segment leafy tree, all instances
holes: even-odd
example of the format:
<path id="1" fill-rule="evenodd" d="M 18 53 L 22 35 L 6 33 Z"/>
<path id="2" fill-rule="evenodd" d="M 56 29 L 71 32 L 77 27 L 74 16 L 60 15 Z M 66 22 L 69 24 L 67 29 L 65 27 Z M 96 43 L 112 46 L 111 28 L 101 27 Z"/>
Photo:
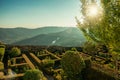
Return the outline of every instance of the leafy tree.
<path id="1" fill-rule="evenodd" d="M 44 76 L 42 72 L 40 70 L 34 69 L 35 70 L 30 70 L 26 71 L 24 76 L 23 79 L 26 80 L 47 80 Z"/>
<path id="2" fill-rule="evenodd" d="M 108 46 L 110 49 L 115 50 L 119 50 L 120 44 L 120 37 L 119 39 L 120 32 L 119 34 L 120 30 L 120 26 L 119 28 L 120 22 L 120 1 L 116 0 L 98 0 L 100 1 L 99 3 L 95 0 L 80 0 L 82 4 L 81 12 L 84 22 L 82 22 L 77 19 L 78 26 L 83 32 L 87 39 L 95 42 L 99 43 L 99 42 L 104 44 Z M 94 6 L 92 5 L 96 6 L 99 11 L 98 12 L 96 15 L 96 16 L 91 14 L 90 16 L 89 13 L 87 10 L 92 6 Z"/>
<path id="3" fill-rule="evenodd" d="M 10 57 L 15 57 L 21 55 L 21 50 L 19 48 L 15 47 L 13 47 L 10 52 Z"/>
<path id="4" fill-rule="evenodd" d="M 91 41 L 98 43 L 102 43 L 106 45 L 109 49 L 109 52 L 112 53 L 113 57 L 117 57 L 115 58 L 114 58 L 116 62 L 118 61 L 116 59 L 119 57 L 116 55 L 120 54 L 120 37 L 119 39 L 120 31 L 120 1 L 118 0 L 80 0 L 82 4 L 81 8 L 82 20 L 83 21 L 81 21 L 76 18 L 78 25 L 78 26 L 82 31 L 88 40 Z M 90 14 L 92 10 L 92 8 L 90 12 L 91 5 L 92 7 L 93 5 L 95 9 L 96 7 L 96 15 L 94 14 Z"/>
<path id="5" fill-rule="evenodd" d="M 85 64 L 82 58 L 79 53 L 80 52 L 74 51 L 66 51 L 64 55 L 61 60 L 61 64 L 64 71 L 71 80 L 82 80 L 80 79 L 81 73 L 81 72 L 83 69 L 84 67 L 85 69 Z M 78 77 L 79 75 L 79 79 Z"/>

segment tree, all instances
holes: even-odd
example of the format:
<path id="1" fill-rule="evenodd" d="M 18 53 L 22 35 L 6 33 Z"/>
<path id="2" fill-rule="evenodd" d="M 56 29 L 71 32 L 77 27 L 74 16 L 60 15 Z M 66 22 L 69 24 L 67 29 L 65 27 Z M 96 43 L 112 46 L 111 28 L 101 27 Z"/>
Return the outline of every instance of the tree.
<path id="1" fill-rule="evenodd" d="M 83 18 L 82 22 L 80 21 L 76 18 L 78 25 L 78 26 L 82 31 L 88 40 L 91 41 L 98 43 L 102 43 L 106 45 L 109 49 L 110 53 L 113 53 L 113 57 L 115 55 L 116 57 L 119 53 L 120 55 L 120 36 L 119 38 L 120 32 L 120 1 L 118 0 L 80 0 L 82 4 L 81 9 L 81 13 Z M 116 58 L 117 60 L 117 57 Z"/>
<path id="2" fill-rule="evenodd" d="M 98 0 L 97 1 L 95 0 L 80 0 L 82 4 L 82 8 L 81 10 L 84 22 L 81 22 L 77 19 L 78 26 L 83 32 L 87 39 L 98 43 L 103 43 L 109 47 L 111 49 L 116 50 L 120 50 L 119 48 L 120 46 L 120 37 L 119 39 L 120 32 L 119 34 L 120 30 L 120 26 L 119 28 L 120 22 L 120 2 L 117 0 L 99 0 L 100 2 L 101 3 L 97 3 Z M 90 10 L 89 10 L 91 6 L 97 7 L 97 10 L 101 10 L 95 13 L 97 13 L 96 15 L 92 14 L 90 16 Z M 100 6 L 102 7 L 99 7 Z"/>
<path id="3" fill-rule="evenodd" d="M 84 67 L 85 69 L 85 65 L 84 61 L 80 55 L 79 52 L 75 51 L 66 51 L 61 60 L 61 64 L 64 71 L 71 80 L 82 80 L 80 79 L 81 73 L 81 72 L 83 69 Z M 79 79 L 78 77 L 79 75 Z"/>
<path id="4" fill-rule="evenodd" d="M 35 69 L 34 70 L 30 70 L 26 71 L 24 77 L 23 75 L 23 80 L 47 80 L 44 76 L 42 72 L 42 71 Z"/>
<path id="5" fill-rule="evenodd" d="M 15 57 L 21 55 L 21 50 L 19 48 L 15 47 L 13 47 L 10 52 L 10 57 Z"/>

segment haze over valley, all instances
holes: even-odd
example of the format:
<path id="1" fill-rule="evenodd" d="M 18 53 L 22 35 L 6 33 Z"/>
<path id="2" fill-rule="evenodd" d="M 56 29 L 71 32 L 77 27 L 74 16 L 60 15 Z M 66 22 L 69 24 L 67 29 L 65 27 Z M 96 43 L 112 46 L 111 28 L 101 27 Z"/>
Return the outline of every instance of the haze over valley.
<path id="1" fill-rule="evenodd" d="M 0 41 L 1 41 L 7 44 L 22 45 L 39 45 L 50 46 L 54 45 L 59 46 L 80 46 L 84 43 L 82 42 L 85 42 L 85 39 L 82 33 L 78 28 L 74 27 L 57 27 L 53 26 L 55 27 L 50 26 L 52 27 L 48 26 L 50 27 L 45 27 L 33 29 L 21 28 L 0 28 Z"/>

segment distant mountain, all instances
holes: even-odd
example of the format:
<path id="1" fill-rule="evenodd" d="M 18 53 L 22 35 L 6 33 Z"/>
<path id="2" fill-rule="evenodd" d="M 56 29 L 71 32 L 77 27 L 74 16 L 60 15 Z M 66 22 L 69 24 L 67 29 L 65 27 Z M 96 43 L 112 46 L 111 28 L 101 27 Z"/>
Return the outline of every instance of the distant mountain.
<path id="1" fill-rule="evenodd" d="M 64 28 L 58 27 L 54 27 L 50 26 L 52 27 L 48 26 L 50 27 L 45 27 L 34 29 L 20 28 L 22 27 L 16 28 L 0 28 L 0 41 L 1 41 L 7 44 L 11 44 L 25 39 L 31 38 L 38 35 L 43 34 L 54 33 L 63 31 L 67 29 L 67 27 L 62 27 Z"/>
<path id="2" fill-rule="evenodd" d="M 14 44 L 19 45 L 45 45 L 49 46 L 53 45 L 62 46 L 81 46 L 83 43 L 84 41 L 85 43 L 85 39 L 82 33 L 79 29 L 74 27 L 64 28 L 60 27 L 62 28 L 58 28 L 62 30 L 55 29 L 56 30 L 56 32 L 54 31 L 50 33 L 51 32 L 47 33 L 48 29 L 49 30 L 48 28 L 45 32 L 45 34 L 40 34 L 36 36 L 22 40 L 14 43 Z M 54 28 L 49 28 L 53 30 L 54 30 Z"/>

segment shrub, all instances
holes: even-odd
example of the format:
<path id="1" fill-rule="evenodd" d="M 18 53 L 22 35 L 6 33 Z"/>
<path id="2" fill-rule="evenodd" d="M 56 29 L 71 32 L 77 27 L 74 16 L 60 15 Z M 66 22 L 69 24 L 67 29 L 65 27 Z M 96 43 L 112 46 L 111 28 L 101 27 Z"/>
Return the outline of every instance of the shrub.
<path id="1" fill-rule="evenodd" d="M 55 76 L 55 80 L 62 80 L 62 78 L 60 74 L 58 74 Z"/>
<path id="2" fill-rule="evenodd" d="M 0 64 L 0 70 L 4 70 L 4 65 L 1 61 Z"/>
<path id="3" fill-rule="evenodd" d="M 54 75 L 53 75 L 55 79 L 56 80 L 68 80 L 67 76 L 66 75 L 63 70 L 64 69 L 59 69 L 54 71 Z"/>
<path id="4" fill-rule="evenodd" d="M 86 66 L 86 68 L 90 68 L 91 66 L 91 57 L 88 57 L 84 59 Z"/>
<path id="5" fill-rule="evenodd" d="M 96 51 L 96 47 L 94 43 L 87 41 L 89 42 L 84 43 L 83 48 L 83 52 L 87 53 L 91 55 L 92 55 L 96 54 L 97 50 Z"/>
<path id="6" fill-rule="evenodd" d="M 44 76 L 42 72 L 42 71 L 35 69 L 34 70 L 30 70 L 26 71 L 24 77 L 23 75 L 23 80 L 47 80 Z"/>
<path id="7" fill-rule="evenodd" d="M 4 56 L 5 50 L 5 46 L 4 45 L 0 45 L 0 61 L 2 61 Z"/>
<path id="8" fill-rule="evenodd" d="M 64 71 L 68 77 L 72 80 L 80 80 L 80 77 L 79 79 L 76 77 L 81 76 L 81 71 L 85 68 L 85 64 L 83 59 L 79 54 L 79 52 L 75 51 L 69 51 L 65 52 L 65 54 L 63 56 L 61 60 L 61 64 Z"/>
<path id="9" fill-rule="evenodd" d="M 75 48 L 71 48 L 71 51 L 77 51 L 77 49 Z"/>
<path id="10" fill-rule="evenodd" d="M 111 68 L 114 68 L 115 70 L 115 65 L 111 63 L 110 63 L 107 65 Z"/>
<path id="11" fill-rule="evenodd" d="M 5 45 L 0 45 L 0 48 L 5 48 Z"/>
<path id="12" fill-rule="evenodd" d="M 15 57 L 21 55 L 21 50 L 19 48 L 15 47 L 13 47 L 10 52 L 10 57 Z"/>
<path id="13" fill-rule="evenodd" d="M 54 61 L 54 60 L 49 59 L 51 58 L 47 58 L 43 60 L 42 61 L 42 67 L 48 67 L 46 68 L 50 67 L 53 67 L 55 62 Z"/>

